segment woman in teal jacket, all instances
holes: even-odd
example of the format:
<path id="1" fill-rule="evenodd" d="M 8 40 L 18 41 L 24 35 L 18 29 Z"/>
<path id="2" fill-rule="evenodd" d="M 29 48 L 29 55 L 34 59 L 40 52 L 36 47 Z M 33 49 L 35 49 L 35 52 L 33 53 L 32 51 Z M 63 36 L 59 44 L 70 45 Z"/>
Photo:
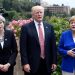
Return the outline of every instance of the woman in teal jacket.
<path id="1" fill-rule="evenodd" d="M 70 25 L 70 29 L 63 32 L 61 35 L 58 48 L 59 48 L 59 52 L 61 56 L 62 54 L 62 62 L 61 67 L 62 71 L 62 75 L 75 75 L 75 16 L 72 16 L 69 21 Z"/>

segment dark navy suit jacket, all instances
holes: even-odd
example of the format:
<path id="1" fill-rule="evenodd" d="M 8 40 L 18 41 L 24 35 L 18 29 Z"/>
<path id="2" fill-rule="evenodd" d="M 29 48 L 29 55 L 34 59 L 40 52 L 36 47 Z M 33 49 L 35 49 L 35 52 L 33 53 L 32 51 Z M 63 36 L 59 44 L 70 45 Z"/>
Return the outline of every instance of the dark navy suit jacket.
<path id="1" fill-rule="evenodd" d="M 59 52 L 62 56 L 62 62 L 61 66 L 62 70 L 69 72 L 73 72 L 73 70 L 75 66 L 75 58 L 71 57 L 72 56 L 67 55 L 67 51 L 72 49 L 75 48 L 75 44 L 73 39 L 72 32 L 71 30 L 66 30 L 68 31 L 63 32 L 60 38 L 59 46 L 58 49 L 59 47 Z"/>
<path id="2" fill-rule="evenodd" d="M 17 46 L 15 38 L 13 32 L 9 30 L 5 30 L 4 35 L 4 42 L 3 49 L 0 43 L 0 64 L 4 64 L 9 63 L 12 65 L 10 66 L 14 66 L 15 64 L 17 53 Z"/>
<path id="3" fill-rule="evenodd" d="M 21 56 L 22 65 L 29 64 L 30 64 L 31 70 L 32 72 L 36 72 L 39 66 L 40 60 L 40 51 L 41 53 L 40 47 L 39 40 L 36 28 L 34 22 L 33 21 L 28 24 L 23 26 L 21 30 L 20 44 L 20 48 Z M 56 46 L 55 35 L 53 29 L 54 28 L 50 25 L 46 23 L 43 23 L 44 27 L 45 37 L 45 56 L 47 68 L 50 73 L 51 69 L 51 66 L 52 64 L 56 64 L 56 59 L 57 57 L 56 52 L 57 54 L 56 50 Z"/>

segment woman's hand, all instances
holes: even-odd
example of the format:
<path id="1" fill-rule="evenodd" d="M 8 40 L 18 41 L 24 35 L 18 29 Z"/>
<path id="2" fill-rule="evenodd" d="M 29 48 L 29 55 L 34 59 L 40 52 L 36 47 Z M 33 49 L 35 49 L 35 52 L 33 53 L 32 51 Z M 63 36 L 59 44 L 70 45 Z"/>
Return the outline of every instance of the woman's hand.
<path id="1" fill-rule="evenodd" d="M 72 57 L 75 57 L 75 52 L 73 50 L 69 50 L 68 52 L 67 50 L 67 54 Z"/>
<path id="2" fill-rule="evenodd" d="M 10 64 L 8 63 L 2 66 L 4 67 L 1 69 L 1 71 L 6 72 L 7 72 L 10 66 Z"/>

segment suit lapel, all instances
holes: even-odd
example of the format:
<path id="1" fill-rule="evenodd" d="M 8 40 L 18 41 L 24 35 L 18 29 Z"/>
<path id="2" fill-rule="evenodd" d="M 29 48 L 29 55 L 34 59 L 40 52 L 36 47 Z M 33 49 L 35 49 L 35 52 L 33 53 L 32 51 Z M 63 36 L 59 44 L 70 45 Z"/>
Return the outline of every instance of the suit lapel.
<path id="1" fill-rule="evenodd" d="M 1 42 L 0 44 L 0 49 L 2 49 Z"/>
<path id="2" fill-rule="evenodd" d="M 32 33 L 30 33 L 34 36 L 38 43 L 39 43 L 38 33 L 37 32 L 34 22 L 32 22 L 31 24 L 31 28 L 30 26 L 31 30 Z M 43 22 L 44 31 L 45 39 L 45 43 L 48 36 L 49 36 L 50 30 L 46 23 Z"/>
<path id="3" fill-rule="evenodd" d="M 7 44 L 7 31 L 5 31 L 4 36 L 4 42 L 3 49 Z"/>
<path id="4" fill-rule="evenodd" d="M 31 33 L 37 41 L 39 43 L 38 33 L 37 32 L 34 22 L 32 22 L 31 29 L 32 33 Z"/>
<path id="5" fill-rule="evenodd" d="M 6 37 L 7 39 L 6 34 L 7 32 L 5 30 L 4 34 L 4 38 L 3 49 L 0 42 L 0 48 L 3 50 L 6 45 L 7 42 Z"/>
<path id="6" fill-rule="evenodd" d="M 45 41 L 47 37 L 48 27 L 45 23 L 43 23 L 44 27 L 44 31 L 45 39 Z"/>
<path id="7" fill-rule="evenodd" d="M 45 23 L 43 23 L 44 27 L 44 31 L 45 37 L 45 45 L 47 41 L 48 43 L 48 37 L 52 36 L 51 35 L 51 30 L 49 26 Z"/>

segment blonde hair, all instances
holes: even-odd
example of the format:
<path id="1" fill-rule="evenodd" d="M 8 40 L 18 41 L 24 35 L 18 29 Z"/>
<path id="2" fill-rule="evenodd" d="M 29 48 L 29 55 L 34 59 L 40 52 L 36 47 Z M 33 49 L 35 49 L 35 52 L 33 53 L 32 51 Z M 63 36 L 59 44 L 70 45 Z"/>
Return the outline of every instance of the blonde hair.
<path id="1" fill-rule="evenodd" d="M 5 24 L 5 19 L 1 14 L 0 16 L 0 21 L 4 22 Z"/>
<path id="2" fill-rule="evenodd" d="M 33 6 L 31 10 L 33 12 L 38 9 L 44 10 L 44 7 L 39 5 L 35 6 Z"/>
<path id="3" fill-rule="evenodd" d="M 75 21 L 75 15 L 73 16 L 69 19 L 69 22 Z"/>

